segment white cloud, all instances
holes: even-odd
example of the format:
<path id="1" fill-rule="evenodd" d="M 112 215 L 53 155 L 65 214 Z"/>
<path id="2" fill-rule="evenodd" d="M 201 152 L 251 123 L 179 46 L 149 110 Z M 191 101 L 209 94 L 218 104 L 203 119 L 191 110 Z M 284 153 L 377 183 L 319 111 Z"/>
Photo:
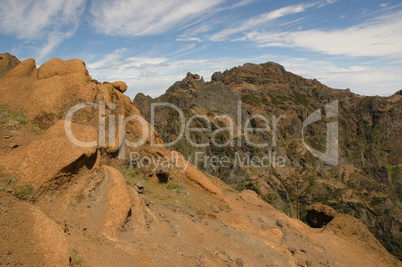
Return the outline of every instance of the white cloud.
<path id="1" fill-rule="evenodd" d="M 39 61 L 46 56 L 65 39 L 71 37 L 74 33 L 78 25 L 79 18 L 85 9 L 85 4 L 86 0 L 62 0 L 58 1 L 44 0 L 4 0 L 0 6 L 0 33 L 15 35 L 18 39 L 37 40 L 45 40 L 44 46 L 36 49 L 39 51 L 37 57 Z"/>
<path id="2" fill-rule="evenodd" d="M 324 6 L 333 4 L 334 3 L 340 1 L 338 0 L 325 0 L 317 3 L 319 4 L 318 8 L 324 7 Z"/>
<path id="3" fill-rule="evenodd" d="M 279 32 L 258 32 L 256 31 L 246 34 L 243 40 L 257 42 L 260 47 L 276 46 L 307 49 L 311 51 L 319 52 L 330 55 L 360 56 L 395 57 L 402 58 L 402 12 L 395 13 L 382 16 L 372 21 L 348 28 L 328 31 L 318 30 L 295 31 Z"/>
<path id="4" fill-rule="evenodd" d="M 256 27 L 271 21 L 288 15 L 295 14 L 303 12 L 308 8 L 316 4 L 299 4 L 297 5 L 293 5 L 274 10 L 260 15 L 244 21 L 237 27 L 225 29 L 217 33 L 211 35 L 209 38 L 212 41 L 222 41 L 226 39 L 231 35 L 241 32 L 253 29 Z"/>
<path id="5" fill-rule="evenodd" d="M 257 0 L 241 0 L 240 2 L 236 3 L 233 4 L 232 7 L 233 8 L 241 7 L 249 4 L 256 1 Z"/>
<path id="6" fill-rule="evenodd" d="M 224 0 L 194 0 L 190 1 L 172 0 L 167 0 L 163 1 L 155 0 L 140 1 L 134 0 L 125 0 L 111 1 L 101 0 L 103 1 L 92 2 L 91 8 L 91 12 L 94 19 L 93 24 L 97 31 L 111 35 L 119 35 L 138 36 L 154 34 L 159 34 L 176 28 L 204 15 L 215 7 L 224 2 Z"/>
<path id="7" fill-rule="evenodd" d="M 310 79 L 316 79 L 324 84 L 333 88 L 343 89 L 350 88 L 352 92 L 363 95 L 373 95 L 388 96 L 394 94 L 397 90 L 401 89 L 402 78 L 399 74 L 401 71 L 401 66 L 385 64 L 382 62 L 369 62 L 348 66 L 340 66 L 334 63 L 328 58 L 320 60 L 316 60 L 309 58 L 282 58 L 277 58 L 286 69 L 286 70 Z"/>
<path id="8" fill-rule="evenodd" d="M 121 49 L 117 49 L 111 53 L 104 56 L 103 59 L 93 62 L 88 61 L 87 64 L 88 69 L 100 69 L 108 67 L 112 67 L 116 65 L 118 65 L 123 61 L 119 60 L 126 54 L 127 50 L 127 48 L 119 48 Z"/>
<path id="9" fill-rule="evenodd" d="M 49 28 L 62 26 L 70 23 L 75 24 L 85 7 L 85 0 L 62 0 L 58 1 L 44 0 L 4 0 L 0 6 L 0 32 L 15 35 L 19 38 L 24 39 L 40 39 L 47 32 Z"/>
<path id="10" fill-rule="evenodd" d="M 186 38 L 177 38 L 176 41 L 188 41 L 195 42 L 193 41 L 197 42 L 201 42 L 201 38 L 193 37 L 190 37 Z"/>
<path id="11" fill-rule="evenodd" d="M 62 41 L 71 37 L 74 33 L 76 29 L 76 27 L 73 28 L 66 32 L 62 32 L 56 31 L 49 33 L 47 37 L 46 43 L 44 46 L 37 49 L 38 51 L 36 58 L 37 61 L 40 62 L 52 52 Z"/>

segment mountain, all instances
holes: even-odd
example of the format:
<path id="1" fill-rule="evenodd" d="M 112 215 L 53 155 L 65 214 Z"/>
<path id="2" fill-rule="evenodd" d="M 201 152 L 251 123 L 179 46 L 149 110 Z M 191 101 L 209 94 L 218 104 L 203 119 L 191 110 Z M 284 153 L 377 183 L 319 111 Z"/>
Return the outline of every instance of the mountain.
<path id="1" fill-rule="evenodd" d="M 50 266 L 268 266 L 322 266 L 345 265 L 368 266 L 398 266 L 401 262 L 389 253 L 358 219 L 334 212 L 329 206 L 316 205 L 309 208 L 309 221 L 322 228 L 312 228 L 301 221 L 287 216 L 274 208 L 251 190 L 236 191 L 214 176 L 207 176 L 183 158 L 180 153 L 167 150 L 156 132 L 140 115 L 138 110 L 124 93 L 128 89 L 124 82 L 99 82 L 91 78 L 83 61 L 76 59 L 65 61 L 54 58 L 37 68 L 34 59 L 27 59 L 9 70 L 0 81 L 0 263 L 7 265 Z"/>
<path id="2" fill-rule="evenodd" d="M 402 123 L 402 95 L 401 91 L 389 97 L 370 97 L 357 95 L 348 90 L 337 90 L 324 85 L 315 79 L 307 79 L 286 71 L 281 65 L 271 62 L 257 65 L 249 63 L 212 75 L 211 82 L 205 82 L 199 75 L 190 73 L 181 81 L 175 83 L 160 97 L 154 99 L 139 93 L 133 102 L 147 121 L 152 124 L 165 144 L 174 143 L 167 148 L 178 151 L 207 174 L 216 176 L 236 190 L 250 189 L 276 208 L 284 211 L 288 216 L 306 221 L 307 210 L 310 205 L 319 203 L 328 205 L 340 213 L 348 214 L 362 221 L 390 252 L 401 259 L 402 255 L 401 224 L 402 220 L 401 205 Z M 180 111 L 187 124 L 181 124 Z M 183 130 L 188 134 L 178 138 Z M 172 103 L 175 108 L 161 103 Z M 215 162 L 210 161 L 215 156 Z"/>

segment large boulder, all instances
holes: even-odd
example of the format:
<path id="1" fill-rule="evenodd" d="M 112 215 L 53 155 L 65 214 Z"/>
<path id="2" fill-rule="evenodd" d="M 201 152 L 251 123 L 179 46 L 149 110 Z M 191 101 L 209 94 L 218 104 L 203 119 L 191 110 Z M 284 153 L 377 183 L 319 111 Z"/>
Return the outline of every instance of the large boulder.
<path id="1" fill-rule="evenodd" d="M 59 185 L 63 184 L 62 178 L 58 181 L 59 175 L 68 173 L 73 174 L 85 166 L 90 170 L 94 164 L 96 159 L 97 146 L 85 147 L 79 146 L 71 142 L 66 134 L 65 127 L 65 121 L 59 121 L 50 128 L 42 135 L 40 139 L 33 142 L 27 146 L 16 149 L 4 157 L 0 157 L 0 165 L 4 166 L 7 172 L 18 177 L 17 183 L 24 185 L 31 185 L 36 189 L 45 186 L 50 186 L 54 183 Z M 93 127 L 80 125 L 76 124 L 72 124 L 72 130 L 74 137 L 83 142 L 97 141 L 97 132 Z"/>
<path id="2" fill-rule="evenodd" d="M 114 88 L 123 93 L 127 90 L 128 87 L 127 86 L 125 82 L 121 81 L 115 81 L 117 82 L 113 82 L 112 85 Z"/>
<path id="3" fill-rule="evenodd" d="M 81 60 L 77 59 L 73 59 L 65 61 L 62 60 L 58 58 L 54 58 L 46 62 L 40 66 L 38 74 L 38 79 L 46 79 L 55 76 L 62 76 L 75 73 L 82 73 L 86 75 L 89 75 L 86 69 L 85 63 Z"/>

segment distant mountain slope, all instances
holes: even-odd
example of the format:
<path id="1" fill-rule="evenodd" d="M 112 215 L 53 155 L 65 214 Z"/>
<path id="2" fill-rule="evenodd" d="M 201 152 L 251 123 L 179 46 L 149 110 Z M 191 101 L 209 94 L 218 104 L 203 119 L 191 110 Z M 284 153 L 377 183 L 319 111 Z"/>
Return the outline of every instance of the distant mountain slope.
<path id="1" fill-rule="evenodd" d="M 172 85 L 165 94 L 155 99 L 138 93 L 133 102 L 146 120 L 151 123 L 151 103 L 171 103 L 180 108 L 187 120 L 197 114 L 187 128 L 205 128 L 200 131 L 191 131 L 189 138 L 185 135 L 170 148 L 179 151 L 206 173 L 216 176 L 237 189 L 252 189 L 274 206 L 285 211 L 290 216 L 304 219 L 306 209 L 310 204 L 319 203 L 328 204 L 339 212 L 350 214 L 364 222 L 390 252 L 402 259 L 402 205 L 402 178 L 401 174 L 402 154 L 402 95 L 401 91 L 389 97 L 367 97 L 354 94 L 347 90 L 338 90 L 327 87 L 316 80 L 310 80 L 288 72 L 279 64 L 270 62 L 258 65 L 248 63 L 225 71 L 214 73 L 210 82 L 205 82 L 199 75 L 188 73 L 186 78 Z M 159 106 L 154 109 L 154 126 L 165 144 L 176 140 L 182 129 L 177 110 L 167 106 Z M 326 142 L 327 126 L 331 123 L 337 122 L 338 165 L 319 158 L 331 144 Z M 201 159 L 214 157 L 229 159 L 227 164 L 215 164 Z M 278 168 L 265 163 L 276 162 L 279 158 L 284 159 L 285 168 Z M 306 126 L 311 114 L 318 115 L 315 121 Z M 229 121 L 233 121 L 234 134 L 228 130 Z M 251 144 L 266 144 L 266 147 L 256 147 Z M 251 160 L 250 164 L 241 165 L 245 159 Z M 258 130 L 267 126 L 271 129 L 267 131 Z M 251 129 L 245 135 L 245 126 Z M 193 144 L 209 144 L 197 147 Z M 336 155 L 328 156 L 334 161 Z M 262 163 L 257 159 L 266 159 Z M 240 136 L 238 131 L 240 123 Z"/>

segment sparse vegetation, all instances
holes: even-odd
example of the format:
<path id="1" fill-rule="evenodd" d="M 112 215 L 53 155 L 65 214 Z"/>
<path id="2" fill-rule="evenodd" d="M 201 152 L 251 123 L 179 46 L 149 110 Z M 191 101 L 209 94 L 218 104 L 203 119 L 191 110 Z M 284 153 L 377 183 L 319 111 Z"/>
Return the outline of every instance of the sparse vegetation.
<path id="1" fill-rule="evenodd" d="M 101 237 L 94 237 L 93 235 L 89 234 L 85 234 L 85 235 L 92 244 L 96 244 L 101 245 L 103 244 L 102 239 Z"/>
<path id="2" fill-rule="evenodd" d="M 18 199 L 31 202 L 34 201 L 34 189 L 32 185 L 16 185 L 18 178 L 14 176 L 7 176 L 1 175 L 4 185 L 5 186 L 0 189 L 2 191 L 6 191 L 8 187 L 10 190 L 11 188 L 12 195 Z"/>
<path id="3" fill-rule="evenodd" d="M 391 164 L 387 164 L 386 166 L 391 177 L 394 181 L 399 181 L 397 182 L 402 183 L 402 168 L 400 166 Z"/>
<path id="4" fill-rule="evenodd" d="M 14 191 L 13 195 L 17 198 L 21 200 L 28 201 L 33 201 L 34 199 L 34 194 L 33 196 L 34 190 L 32 185 L 26 185 L 20 186 L 16 185 L 14 186 L 13 187 Z"/>
<path id="5" fill-rule="evenodd" d="M 309 99 L 304 95 L 295 91 L 293 92 L 294 96 L 294 100 L 296 104 L 300 104 L 306 107 L 307 107 L 309 103 Z"/>
<path id="6" fill-rule="evenodd" d="M 143 181 L 143 180 L 139 174 L 137 173 L 135 169 L 128 166 L 123 166 L 119 168 L 125 178 L 126 181 L 128 185 L 133 186 L 138 182 Z"/>
<path id="7" fill-rule="evenodd" d="M 13 176 L 9 176 L 11 177 L 7 177 L 6 180 L 6 185 L 10 186 L 14 186 L 15 182 L 16 184 L 17 178 Z"/>
<path id="8" fill-rule="evenodd" d="M 38 135 L 42 135 L 44 132 L 43 131 L 38 125 L 34 124 L 35 125 L 32 125 L 34 132 Z"/>
<path id="9" fill-rule="evenodd" d="M 261 100 L 256 96 L 252 95 L 242 95 L 241 98 L 242 102 L 250 105 L 257 106 L 261 104 Z"/>
<path id="10" fill-rule="evenodd" d="M 27 118 L 25 114 L 22 110 L 15 110 L 11 109 L 8 105 L 0 105 L 0 124 L 4 126 L 4 127 L 13 128 L 17 128 L 21 126 L 22 125 L 26 125 L 28 122 Z"/>
<path id="11" fill-rule="evenodd" d="M 173 191 L 177 194 L 180 194 L 185 188 L 185 186 L 181 184 L 176 184 L 172 182 L 168 182 L 166 185 L 166 188 Z"/>
<path id="12" fill-rule="evenodd" d="M 77 267 L 84 266 L 83 262 L 81 258 L 81 257 L 76 249 L 72 249 L 70 253 L 70 255 L 69 266 L 73 267 Z"/>

